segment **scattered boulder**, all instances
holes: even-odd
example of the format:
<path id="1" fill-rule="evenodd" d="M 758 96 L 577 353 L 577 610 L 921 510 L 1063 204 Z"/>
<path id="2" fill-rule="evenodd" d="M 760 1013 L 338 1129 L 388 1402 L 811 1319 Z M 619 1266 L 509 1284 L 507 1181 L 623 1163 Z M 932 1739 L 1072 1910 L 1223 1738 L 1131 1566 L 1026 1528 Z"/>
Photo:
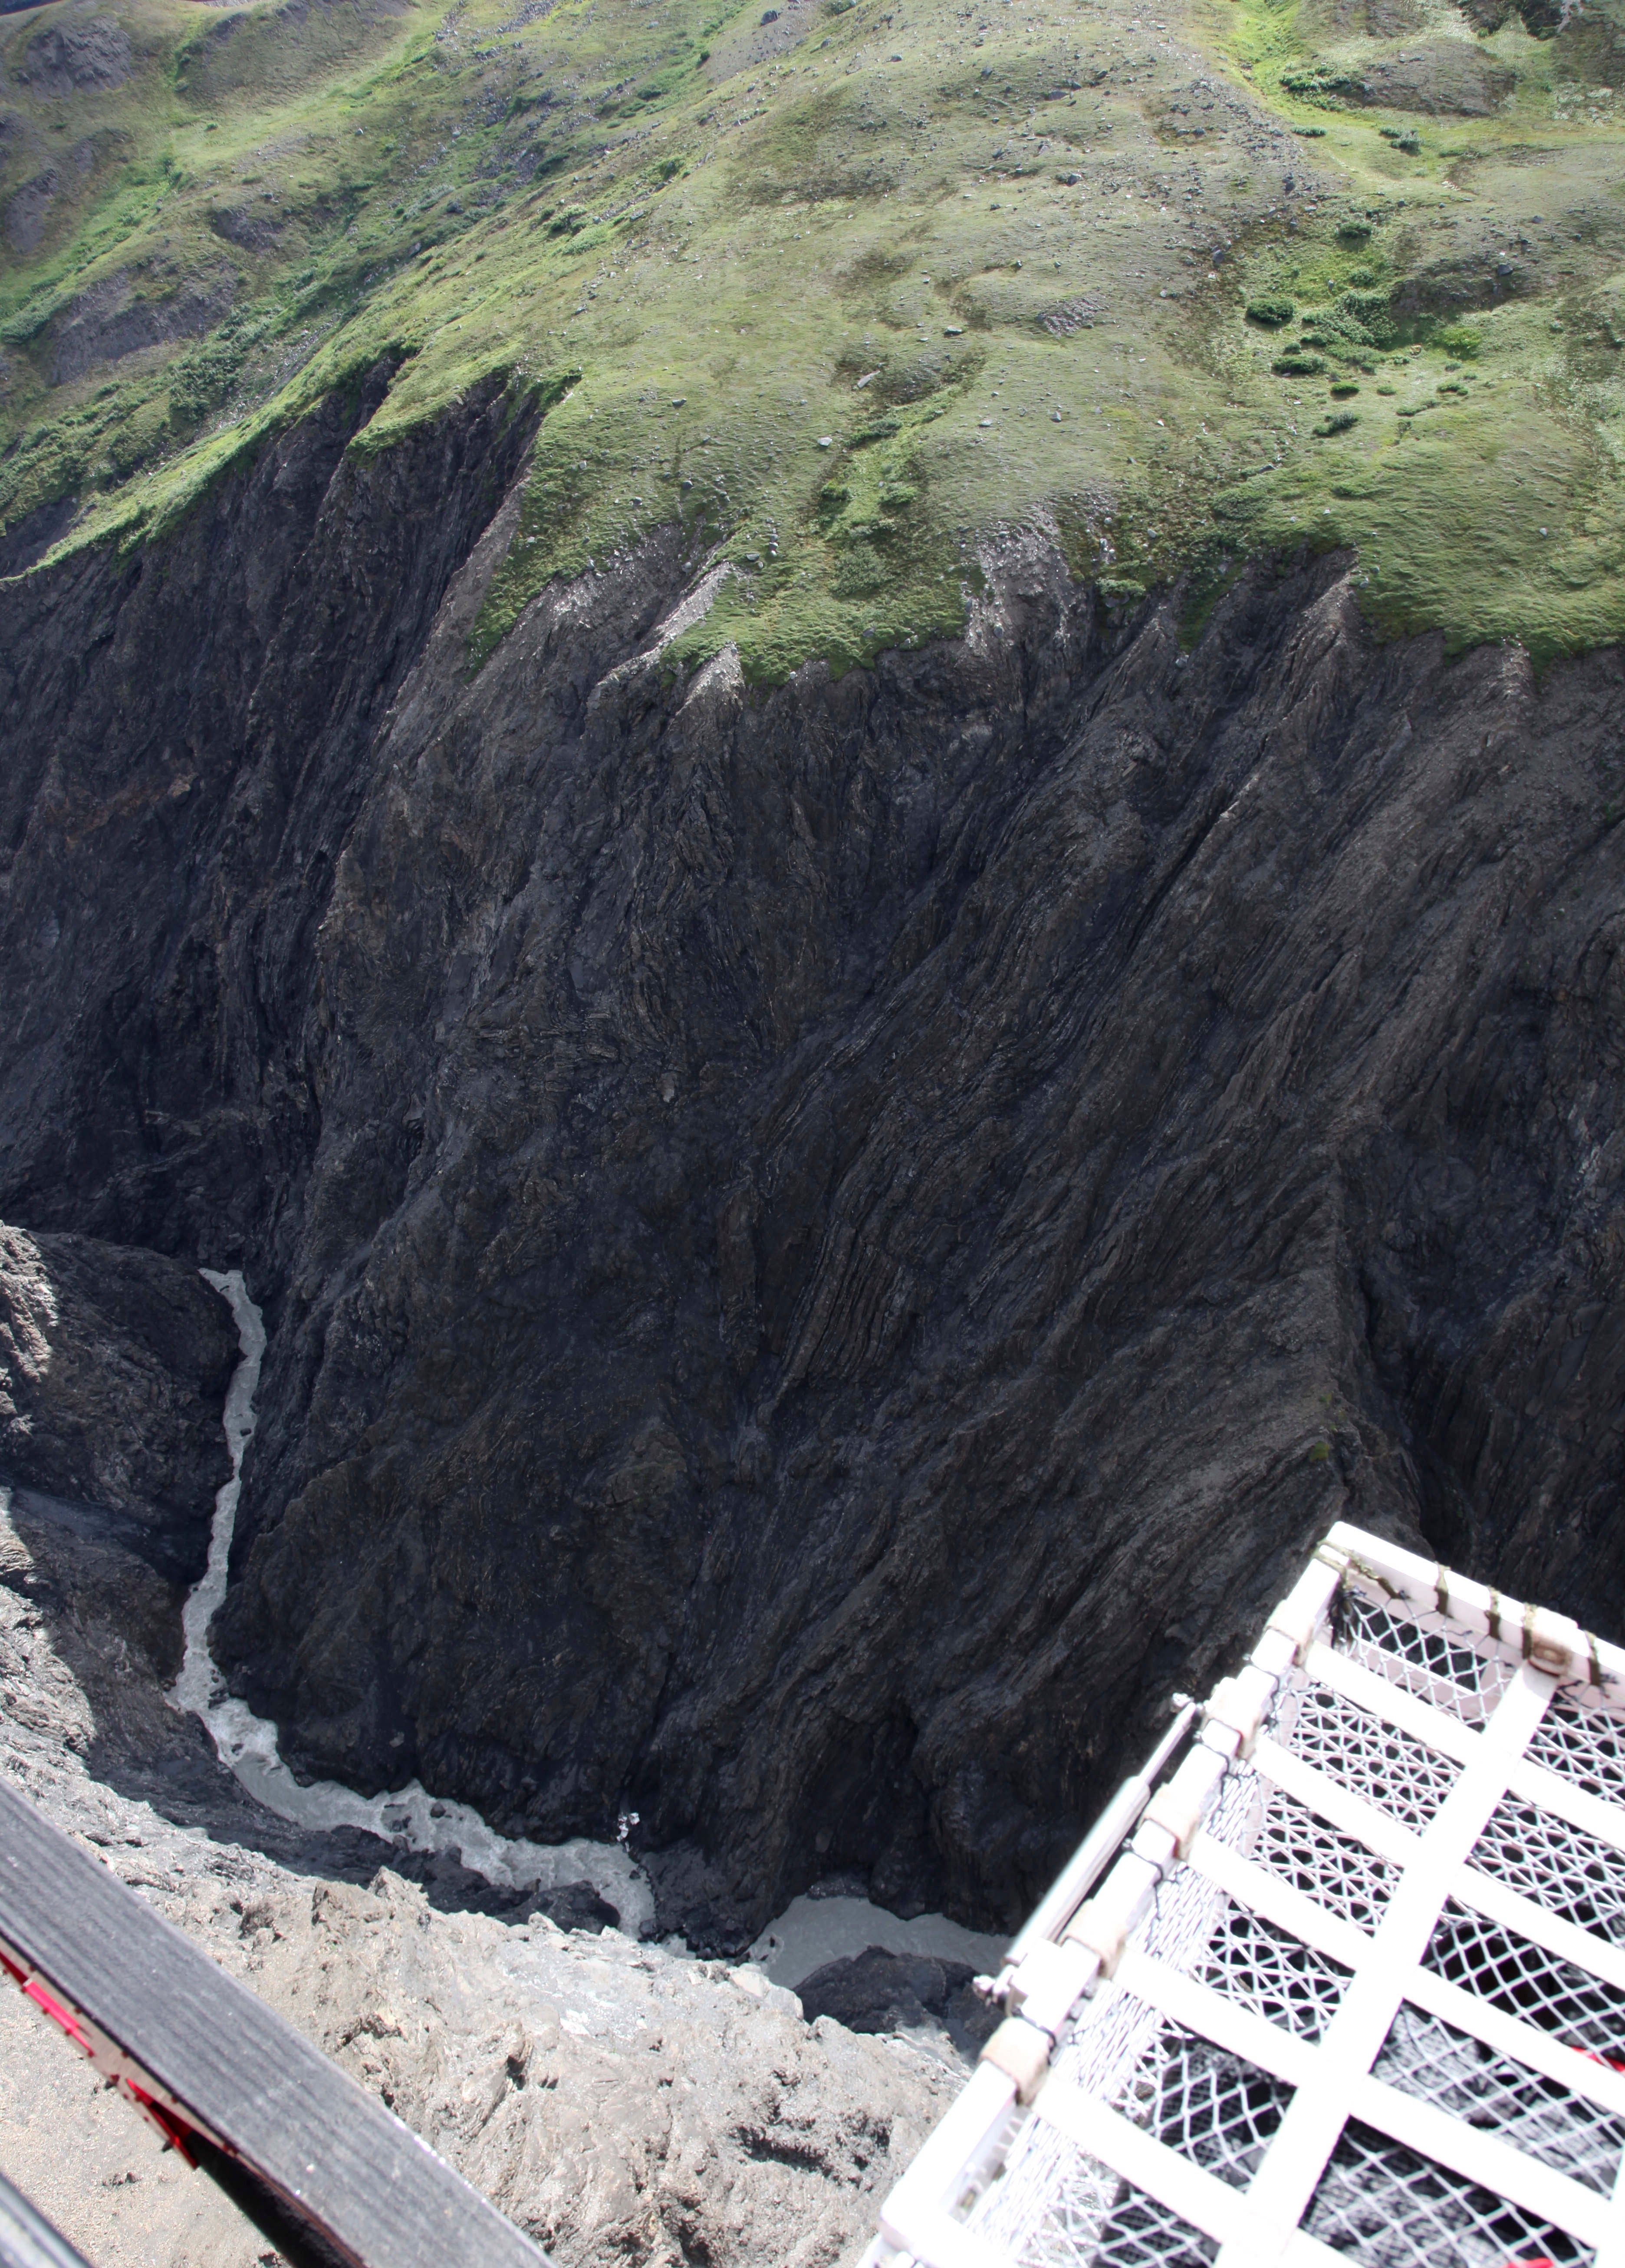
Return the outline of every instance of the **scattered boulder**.
<path id="1" fill-rule="evenodd" d="M 518 1904 L 529 1918 L 540 1913 L 562 1929 L 600 1933 L 607 1928 L 618 1928 L 621 1919 L 619 1909 L 600 1896 L 590 1881 L 580 1881 L 526 1892 Z"/>
<path id="2" fill-rule="evenodd" d="M 899 1954 L 872 1945 L 862 1955 L 822 1964 L 795 1988 L 808 2023 L 825 2016 L 855 2033 L 871 2035 L 900 2034 L 928 2045 L 945 2043 L 964 2060 L 973 2060 L 997 2021 L 997 2014 L 973 1992 L 973 1970 L 967 1964 L 927 1955 Z"/>
<path id="3" fill-rule="evenodd" d="M 795 1988 L 808 2021 L 826 2014 L 854 2032 L 877 2034 L 909 2029 L 944 2008 L 951 1993 L 969 1983 L 973 1973 L 967 1966 L 919 1955 L 901 1955 L 871 1946 L 863 1955 L 823 1964 Z"/>

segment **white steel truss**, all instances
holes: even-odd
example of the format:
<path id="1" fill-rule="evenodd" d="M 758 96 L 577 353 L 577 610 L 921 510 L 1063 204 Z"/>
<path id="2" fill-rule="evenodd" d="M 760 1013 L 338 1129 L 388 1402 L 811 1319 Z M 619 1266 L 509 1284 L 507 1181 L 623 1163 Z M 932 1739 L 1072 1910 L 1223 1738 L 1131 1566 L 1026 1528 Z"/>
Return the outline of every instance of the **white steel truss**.
<path id="1" fill-rule="evenodd" d="M 1007 2013 L 964 2093 L 886 2202 L 865 2268 L 1625 2268 L 1625 1655 L 1554 1614 L 1526 1607 L 1340 1523 L 1268 1624 L 1246 1667 L 1183 1719 L 1146 1771 L 1126 1786 L 1015 1943 L 996 1990 Z"/>

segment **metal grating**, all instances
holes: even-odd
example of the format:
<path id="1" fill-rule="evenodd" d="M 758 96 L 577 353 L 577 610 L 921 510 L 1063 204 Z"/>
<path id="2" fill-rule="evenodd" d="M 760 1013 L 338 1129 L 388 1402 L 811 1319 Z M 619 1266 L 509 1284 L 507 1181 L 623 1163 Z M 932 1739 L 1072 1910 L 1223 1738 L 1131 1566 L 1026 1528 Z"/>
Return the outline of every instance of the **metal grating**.
<path id="1" fill-rule="evenodd" d="M 1592 2263 L 1595 2253 L 1559 2229 L 1509 2205 L 1495 2194 L 1363 2124 L 1350 2119 L 1332 2153 L 1304 2222 L 1305 2230 L 1337 2254 L 1366 2268 L 1536 2268 Z"/>
<path id="2" fill-rule="evenodd" d="M 1625 2158 L 1625 2120 L 1438 2017 L 1408 2004 L 1400 2009 L 1373 2068 L 1375 2077 L 1418 2100 L 1436 2104 L 1468 2124 L 1489 2129 L 1538 2161 L 1601 2193 L 1610 2195 Z"/>
<path id="3" fill-rule="evenodd" d="M 1080 2261 L 1093 2268 L 1210 2268 L 1218 2255 L 1217 2242 L 1084 2152 L 1062 2146 L 1052 2157 L 1049 2191 L 1040 2221 L 1027 2235 L 1017 2257 L 1020 2268 L 1075 2268 Z"/>
<path id="4" fill-rule="evenodd" d="M 1300 1890 L 1331 1914 L 1348 1920 L 1369 1934 L 1379 1924 L 1401 1870 L 1385 1862 L 1349 1836 L 1343 1835 L 1283 1791 L 1269 1788 L 1254 1857 L 1256 1863 L 1288 1885 Z"/>
<path id="5" fill-rule="evenodd" d="M 1342 2001 L 1352 1971 L 1238 1903 L 1229 1900 L 1194 1972 L 1201 1982 L 1209 1984 L 1239 2006 L 1311 2043 L 1319 2040 Z"/>
<path id="6" fill-rule="evenodd" d="M 1414 1831 L 1421 1832 L 1430 1822 L 1455 1785 L 1457 1768 L 1452 1762 L 1317 1683 L 1305 1692 L 1287 1745 L 1335 1784 L 1342 1786 Z"/>
<path id="7" fill-rule="evenodd" d="M 1533 1803 L 1508 1794 L 1496 1807 L 1473 1852 L 1473 1867 L 1614 1945 L 1625 1947 L 1625 1858 L 1593 1836 Z"/>
<path id="8" fill-rule="evenodd" d="M 1423 1969 L 1459 1985 L 1498 2009 L 1614 2067 L 1625 2057 L 1625 1995 L 1571 1961 L 1475 1912 L 1453 1898 L 1447 1900 L 1423 1957 Z"/>
<path id="9" fill-rule="evenodd" d="M 1087 1845 L 997 1980 L 1008 2019 L 940 2137 L 886 2203 L 870 2268 L 1324 2267 L 1339 2260 L 1385 2268 L 1625 2268 L 1625 1653 L 1341 1526 L 1276 1616 L 1243 1673 L 1215 1693 L 1208 1722 L 1154 1801 L 1145 1781 L 1096 1862 Z"/>

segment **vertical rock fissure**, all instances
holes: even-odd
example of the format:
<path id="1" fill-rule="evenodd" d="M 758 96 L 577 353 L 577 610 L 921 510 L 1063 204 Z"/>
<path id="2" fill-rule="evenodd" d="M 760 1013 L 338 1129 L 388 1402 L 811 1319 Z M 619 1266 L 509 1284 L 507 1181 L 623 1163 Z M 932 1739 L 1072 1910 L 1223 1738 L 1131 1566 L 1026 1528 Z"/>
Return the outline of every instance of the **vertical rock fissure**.
<path id="1" fill-rule="evenodd" d="M 462 1864 L 500 1887 L 543 1889 L 585 1881 L 618 1910 L 622 1927 L 636 1936 L 654 1911 L 647 1881 L 622 1847 L 577 1839 L 554 1847 L 496 1835 L 471 1807 L 433 1799 L 415 1778 L 400 1790 L 367 1798 L 334 1780 L 298 1781 L 279 1754 L 277 1727 L 229 1692 L 208 1645 L 210 1628 L 225 1597 L 245 1456 L 256 1424 L 254 1401 L 268 1338 L 261 1309 L 249 1295 L 242 1270 L 203 1270 L 204 1279 L 229 1303 L 239 1335 L 240 1358 L 228 1389 L 223 1419 L 232 1465 L 232 1474 L 217 1492 L 206 1569 L 188 1595 L 183 1613 L 184 1663 L 169 1697 L 176 1707 L 197 1715 L 212 1736 L 218 1756 L 252 1796 L 277 1815 L 312 1829 L 356 1828 L 408 1843 L 413 1850 L 455 1852 Z"/>

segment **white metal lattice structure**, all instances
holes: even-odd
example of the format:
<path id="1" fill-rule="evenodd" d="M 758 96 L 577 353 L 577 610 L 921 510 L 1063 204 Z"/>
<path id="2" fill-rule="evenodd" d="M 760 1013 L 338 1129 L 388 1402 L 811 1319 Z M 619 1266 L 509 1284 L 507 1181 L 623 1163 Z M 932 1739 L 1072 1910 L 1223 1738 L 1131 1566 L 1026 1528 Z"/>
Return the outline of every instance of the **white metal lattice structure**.
<path id="1" fill-rule="evenodd" d="M 1341 1524 L 1270 1620 L 1246 1667 L 1180 1720 L 1144 1771 L 1125 1786 L 1012 1947 L 996 1990 L 1007 2013 L 970 2083 L 886 2202 L 865 2268 L 1308 2268 L 1320 2262 L 1410 2268 L 1625 2268 L 1625 1651 Z"/>

